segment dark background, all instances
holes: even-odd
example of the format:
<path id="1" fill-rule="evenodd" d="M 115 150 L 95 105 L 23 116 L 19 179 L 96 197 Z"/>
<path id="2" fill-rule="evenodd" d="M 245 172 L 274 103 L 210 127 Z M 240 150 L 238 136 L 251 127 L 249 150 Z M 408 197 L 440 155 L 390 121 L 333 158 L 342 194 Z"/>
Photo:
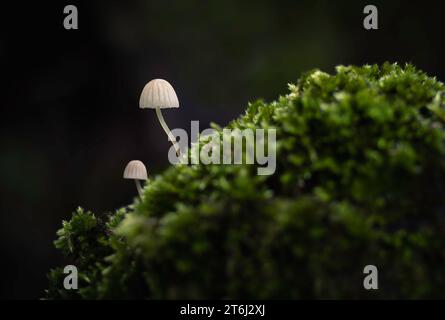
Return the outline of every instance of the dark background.
<path id="1" fill-rule="evenodd" d="M 171 128 L 180 127 L 190 129 L 190 120 L 200 120 L 202 130 L 212 121 L 223 125 L 243 112 L 247 102 L 260 98 L 271 100 L 287 92 L 287 83 L 296 81 L 302 72 L 317 68 L 331 73 L 336 65 L 393 62 L 411 62 L 430 74 L 445 80 L 444 11 L 438 1 L 166 1 L 69 1 L 53 2 L 9 2 L 0 5 L 1 25 L 0 58 L 2 79 L 0 133 L 0 298 L 41 298 L 46 285 L 46 274 L 50 268 L 63 263 L 62 257 L 54 248 L 52 242 L 63 218 L 67 220 L 78 205 L 100 213 L 129 204 L 137 193 L 132 181 L 122 179 L 122 171 L 129 160 L 141 159 L 153 176 L 168 166 L 167 152 L 170 145 L 152 110 L 138 109 L 139 95 L 146 82 L 154 78 L 165 78 L 176 88 L 181 108 L 166 111 L 164 115 Z M 379 31 L 366 31 L 363 27 L 363 9 L 366 4 L 375 4 L 379 10 Z M 79 11 L 79 29 L 66 31 L 63 27 L 63 7 L 69 4 L 75 4 Z"/>

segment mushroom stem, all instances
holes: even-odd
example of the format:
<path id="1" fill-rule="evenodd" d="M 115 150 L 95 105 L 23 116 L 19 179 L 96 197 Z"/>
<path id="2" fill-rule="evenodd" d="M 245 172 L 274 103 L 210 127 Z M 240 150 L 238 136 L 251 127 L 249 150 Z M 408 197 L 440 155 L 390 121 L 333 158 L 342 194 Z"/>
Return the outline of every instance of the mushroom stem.
<path id="1" fill-rule="evenodd" d="M 178 156 L 180 155 L 180 150 L 176 140 L 174 136 L 171 132 L 164 119 L 161 111 L 160 107 L 156 107 L 156 113 L 159 121 L 162 127 L 166 133 L 169 139 L 172 143 Z"/>
<path id="2" fill-rule="evenodd" d="M 141 185 L 140 180 L 136 179 L 135 180 L 136 187 L 139 195 L 140 196 L 142 197 L 143 190 Z"/>

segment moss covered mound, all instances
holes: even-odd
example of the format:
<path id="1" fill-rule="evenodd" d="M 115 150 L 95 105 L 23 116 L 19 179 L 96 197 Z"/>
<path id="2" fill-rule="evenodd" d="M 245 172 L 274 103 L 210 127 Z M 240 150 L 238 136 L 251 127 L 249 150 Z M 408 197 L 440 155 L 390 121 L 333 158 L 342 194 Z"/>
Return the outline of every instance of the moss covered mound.
<path id="1" fill-rule="evenodd" d="M 62 268 L 51 270 L 47 298 L 357 298 L 412 298 L 445 297 L 445 157 L 445 85 L 410 65 L 383 64 L 363 67 L 339 66 L 333 76 L 317 70 L 304 74 L 295 85 L 289 85 L 290 93 L 271 103 L 259 101 L 249 104 L 244 115 L 229 124 L 227 128 L 277 128 L 277 170 L 272 176 L 258 176 L 254 165 L 183 165 L 171 167 L 150 182 L 141 200 L 116 212 L 99 216 L 79 209 L 58 233 L 56 245 L 79 270 L 79 290 L 64 290 Z M 379 273 L 379 291 L 363 290 L 363 267 L 370 264 L 377 266 Z"/>

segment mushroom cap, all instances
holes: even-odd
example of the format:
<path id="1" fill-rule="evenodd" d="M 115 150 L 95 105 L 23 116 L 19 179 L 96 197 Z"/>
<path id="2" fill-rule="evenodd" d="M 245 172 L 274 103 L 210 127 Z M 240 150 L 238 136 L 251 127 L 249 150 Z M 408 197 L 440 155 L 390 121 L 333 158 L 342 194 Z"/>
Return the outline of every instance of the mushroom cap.
<path id="1" fill-rule="evenodd" d="M 147 171 L 145 166 L 141 161 L 137 160 L 131 160 L 127 165 L 124 171 L 123 175 L 124 179 L 132 179 L 143 180 L 147 180 Z"/>
<path id="2" fill-rule="evenodd" d="M 179 102 L 176 94 L 173 88 L 170 83 L 165 80 L 161 79 L 154 79 L 147 83 L 143 89 L 140 98 L 139 104 L 140 108 L 150 108 L 154 109 L 158 107 L 162 109 L 165 108 L 179 108 Z"/>

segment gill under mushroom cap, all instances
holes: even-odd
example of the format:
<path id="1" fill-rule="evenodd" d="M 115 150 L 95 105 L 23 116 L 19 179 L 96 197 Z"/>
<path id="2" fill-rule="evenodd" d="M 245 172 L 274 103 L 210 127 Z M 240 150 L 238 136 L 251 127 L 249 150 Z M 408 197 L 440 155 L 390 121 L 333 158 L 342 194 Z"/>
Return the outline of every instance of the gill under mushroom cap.
<path id="1" fill-rule="evenodd" d="M 131 160 L 127 165 L 124 171 L 124 173 L 123 178 L 128 179 L 147 180 L 147 171 L 145 166 L 141 161 L 137 160 Z"/>
<path id="2" fill-rule="evenodd" d="M 173 88 L 170 83 L 165 80 L 161 79 L 154 79 L 147 83 L 143 89 L 140 98 L 139 104 L 140 108 L 150 108 L 154 109 L 158 107 L 162 109 L 165 108 L 179 108 L 179 102 L 176 94 Z"/>

